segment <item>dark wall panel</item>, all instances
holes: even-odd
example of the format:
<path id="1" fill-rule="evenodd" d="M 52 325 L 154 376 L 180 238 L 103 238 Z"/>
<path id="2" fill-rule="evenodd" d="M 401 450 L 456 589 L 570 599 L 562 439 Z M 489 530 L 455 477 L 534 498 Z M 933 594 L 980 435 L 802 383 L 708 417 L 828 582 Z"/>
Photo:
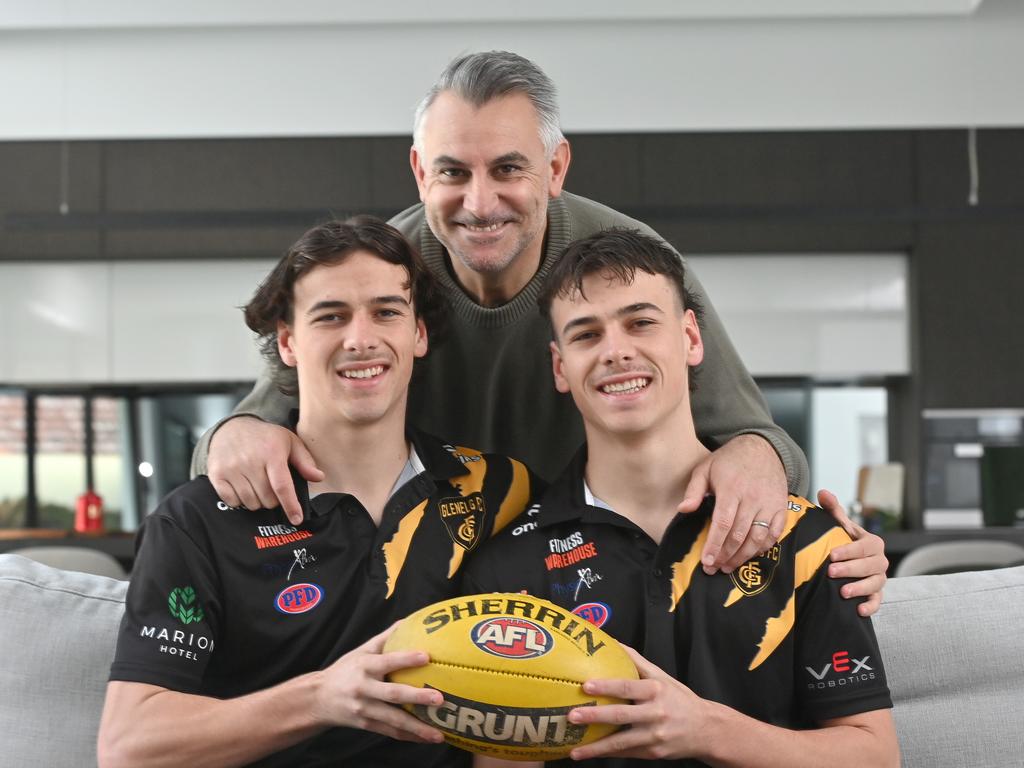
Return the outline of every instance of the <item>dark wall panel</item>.
<path id="1" fill-rule="evenodd" d="M 1024 321 L 1020 312 L 1024 301 L 1024 221 L 1017 223 L 992 222 L 931 225 L 921 227 L 918 270 L 919 336 L 921 366 L 922 408 L 973 408 L 1024 407 Z"/>

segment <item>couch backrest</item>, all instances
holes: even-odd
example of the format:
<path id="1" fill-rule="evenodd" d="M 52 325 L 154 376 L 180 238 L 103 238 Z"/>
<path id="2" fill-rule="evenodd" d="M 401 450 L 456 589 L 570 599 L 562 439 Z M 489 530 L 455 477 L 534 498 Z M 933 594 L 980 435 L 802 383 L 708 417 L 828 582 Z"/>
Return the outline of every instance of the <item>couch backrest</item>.
<path id="1" fill-rule="evenodd" d="M 1019 725 L 1024 702 L 1024 566 L 986 571 L 892 579 L 886 587 L 883 604 L 874 621 L 894 702 L 894 714 L 905 768 L 1024 766 L 1024 729 Z"/>
<path id="2" fill-rule="evenodd" d="M 0 765 L 30 768 L 76 768 L 95 764 L 96 735 L 118 627 L 123 610 L 127 582 L 83 573 L 58 570 L 15 555 L 0 555 L 0 746 Z"/>
<path id="3" fill-rule="evenodd" d="M 874 621 L 885 662 L 905 768 L 1024 766 L 1024 732 L 1018 722 L 1024 703 L 1024 571 L 1024 566 L 990 571 L 893 579 L 886 586 L 884 602 Z M 128 582 L 47 567 L 15 555 L 0 556 L 0 764 L 30 768 L 73 768 L 95 764 L 95 737 Z"/>

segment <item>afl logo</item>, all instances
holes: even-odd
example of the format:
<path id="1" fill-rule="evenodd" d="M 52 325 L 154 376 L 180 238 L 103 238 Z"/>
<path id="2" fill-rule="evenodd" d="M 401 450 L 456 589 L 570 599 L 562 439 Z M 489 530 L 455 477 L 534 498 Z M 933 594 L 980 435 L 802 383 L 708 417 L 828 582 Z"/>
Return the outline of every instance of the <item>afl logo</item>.
<path id="1" fill-rule="evenodd" d="M 302 583 L 292 585 L 281 591 L 275 598 L 275 607 L 279 612 L 291 615 L 305 613 L 316 607 L 322 601 L 323 591 L 319 586 L 311 583 Z"/>
<path id="2" fill-rule="evenodd" d="M 604 625 L 610 617 L 611 611 L 610 607 L 606 604 L 601 602 L 589 602 L 576 606 L 571 612 L 594 625 L 600 627 Z"/>
<path id="3" fill-rule="evenodd" d="M 541 656 L 549 652 L 553 646 L 553 639 L 550 633 L 542 626 L 526 619 L 511 617 L 497 617 L 477 623 L 471 631 L 471 638 L 475 645 L 489 654 L 510 659 L 528 659 Z"/>

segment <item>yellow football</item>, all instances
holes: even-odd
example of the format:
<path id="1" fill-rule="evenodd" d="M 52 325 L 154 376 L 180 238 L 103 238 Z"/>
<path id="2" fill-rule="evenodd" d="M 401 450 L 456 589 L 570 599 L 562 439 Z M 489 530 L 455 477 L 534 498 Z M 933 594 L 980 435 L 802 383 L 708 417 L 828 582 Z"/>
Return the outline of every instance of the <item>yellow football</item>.
<path id="1" fill-rule="evenodd" d="M 439 690 L 445 698 L 442 706 L 408 706 L 413 715 L 441 730 L 450 744 L 480 754 L 511 760 L 550 760 L 565 757 L 573 747 L 597 740 L 617 729 L 604 724 L 582 725 L 571 723 L 566 716 L 573 707 L 620 703 L 618 699 L 584 694 L 581 683 L 596 678 L 637 679 L 636 667 L 616 640 L 586 620 L 546 600 L 522 594 L 494 593 L 451 598 L 428 606 L 406 617 L 385 644 L 385 651 L 422 650 L 430 654 L 430 662 L 422 667 L 399 670 L 389 676 L 391 681 Z"/>

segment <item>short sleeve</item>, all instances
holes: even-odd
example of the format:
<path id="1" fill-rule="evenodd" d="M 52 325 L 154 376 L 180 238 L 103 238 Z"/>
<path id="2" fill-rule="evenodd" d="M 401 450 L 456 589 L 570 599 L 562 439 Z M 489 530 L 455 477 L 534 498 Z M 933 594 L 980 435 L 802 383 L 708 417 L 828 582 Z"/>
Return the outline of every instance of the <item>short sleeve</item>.
<path id="1" fill-rule="evenodd" d="M 857 614 L 858 601 L 844 599 L 838 590 L 849 580 L 837 580 L 827 576 L 827 558 L 816 570 L 810 580 L 798 589 L 796 651 L 794 669 L 797 697 L 802 715 L 812 723 L 892 706 L 877 642 L 870 619 Z"/>
<path id="2" fill-rule="evenodd" d="M 157 510 L 145 522 L 139 534 L 135 564 L 126 599 L 126 609 L 120 627 L 110 679 L 151 684 L 186 693 L 200 693 L 204 673 L 215 649 L 221 617 L 219 581 L 209 557 L 172 517 Z"/>

